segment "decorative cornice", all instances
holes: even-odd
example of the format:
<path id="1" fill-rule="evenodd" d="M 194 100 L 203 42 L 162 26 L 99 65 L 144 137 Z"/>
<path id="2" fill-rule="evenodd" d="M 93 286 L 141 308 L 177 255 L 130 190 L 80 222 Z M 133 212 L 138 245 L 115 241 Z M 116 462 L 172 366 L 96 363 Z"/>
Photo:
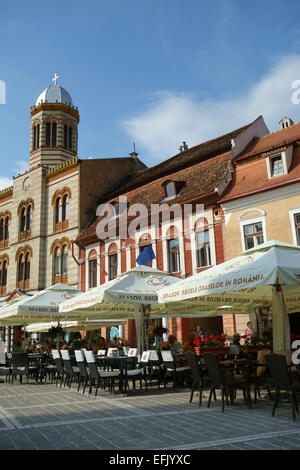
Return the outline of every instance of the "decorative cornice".
<path id="1" fill-rule="evenodd" d="M 79 161 L 77 155 L 69 160 L 66 161 L 59 164 L 54 167 L 48 169 L 46 173 L 46 177 L 52 176 L 57 173 L 62 172 L 67 168 L 69 168 L 77 165 Z"/>
<path id="2" fill-rule="evenodd" d="M 37 106 L 32 106 L 30 110 L 31 117 L 42 111 L 62 111 L 71 115 L 76 119 L 77 123 L 78 124 L 80 120 L 78 109 L 67 105 L 63 103 L 41 103 Z"/>
<path id="3" fill-rule="evenodd" d="M 10 187 L 0 190 L 0 200 L 3 197 L 7 196 L 13 193 L 13 186 L 10 186 Z"/>

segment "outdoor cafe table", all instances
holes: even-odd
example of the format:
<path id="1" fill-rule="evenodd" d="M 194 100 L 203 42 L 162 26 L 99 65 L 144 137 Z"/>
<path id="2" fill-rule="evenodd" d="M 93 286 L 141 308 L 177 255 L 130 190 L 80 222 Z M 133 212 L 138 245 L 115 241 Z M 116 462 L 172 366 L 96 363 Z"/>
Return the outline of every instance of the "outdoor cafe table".
<path id="1" fill-rule="evenodd" d="M 101 366 L 105 368 L 119 369 L 120 373 L 119 380 L 119 389 L 120 393 L 127 393 L 127 369 L 129 364 L 136 364 L 137 358 L 134 358 L 126 356 L 117 356 L 119 357 L 111 356 L 96 356 L 96 363 Z"/>

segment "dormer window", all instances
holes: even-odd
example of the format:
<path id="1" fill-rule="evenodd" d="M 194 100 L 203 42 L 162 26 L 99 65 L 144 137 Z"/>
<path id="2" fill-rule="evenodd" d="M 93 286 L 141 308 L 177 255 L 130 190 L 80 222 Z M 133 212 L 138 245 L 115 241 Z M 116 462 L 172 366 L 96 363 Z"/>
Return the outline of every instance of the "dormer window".
<path id="1" fill-rule="evenodd" d="M 163 184 L 165 191 L 165 199 L 168 199 L 175 198 L 180 192 L 185 185 L 185 182 L 183 181 L 175 181 L 167 180 L 169 181 L 165 181 Z"/>
<path id="2" fill-rule="evenodd" d="M 169 182 L 165 185 L 166 197 L 171 197 L 176 195 L 176 191 L 175 182 L 171 181 L 173 182 Z"/>
<path id="3" fill-rule="evenodd" d="M 276 153 L 271 154 L 266 157 L 266 163 L 267 167 L 268 179 L 275 178 L 287 174 L 292 164 L 293 154 L 293 146 L 291 145 L 284 150 Z"/>
<path id="4" fill-rule="evenodd" d="M 271 160 L 270 158 L 271 170 L 271 176 L 274 177 L 282 175 L 284 173 L 283 166 L 282 156 L 280 155 L 275 157 L 274 156 Z"/>

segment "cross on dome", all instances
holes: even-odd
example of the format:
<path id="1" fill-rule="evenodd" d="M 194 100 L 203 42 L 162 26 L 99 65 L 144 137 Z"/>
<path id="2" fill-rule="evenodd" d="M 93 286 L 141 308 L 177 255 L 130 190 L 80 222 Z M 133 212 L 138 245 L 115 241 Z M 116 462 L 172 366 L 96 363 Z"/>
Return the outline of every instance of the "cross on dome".
<path id="1" fill-rule="evenodd" d="M 55 72 L 54 78 L 51 80 L 53 81 L 55 85 L 57 85 L 57 81 L 59 77 L 60 76 L 56 73 Z"/>

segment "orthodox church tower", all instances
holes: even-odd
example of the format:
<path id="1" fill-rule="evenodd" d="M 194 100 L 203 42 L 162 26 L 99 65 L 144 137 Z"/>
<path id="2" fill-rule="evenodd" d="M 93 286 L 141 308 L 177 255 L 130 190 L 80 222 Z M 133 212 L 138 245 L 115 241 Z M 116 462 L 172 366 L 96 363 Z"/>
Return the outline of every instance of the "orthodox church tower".
<path id="1" fill-rule="evenodd" d="M 57 82 L 59 77 L 56 73 L 53 80 L 54 84 L 46 88 L 39 96 L 35 105 L 31 107 L 31 126 L 30 149 L 30 169 L 42 164 L 49 166 L 53 166 L 66 161 L 77 155 L 78 139 L 78 134 L 77 127 L 79 123 L 79 115 L 78 108 L 74 106 L 70 94 L 62 87 Z"/>

